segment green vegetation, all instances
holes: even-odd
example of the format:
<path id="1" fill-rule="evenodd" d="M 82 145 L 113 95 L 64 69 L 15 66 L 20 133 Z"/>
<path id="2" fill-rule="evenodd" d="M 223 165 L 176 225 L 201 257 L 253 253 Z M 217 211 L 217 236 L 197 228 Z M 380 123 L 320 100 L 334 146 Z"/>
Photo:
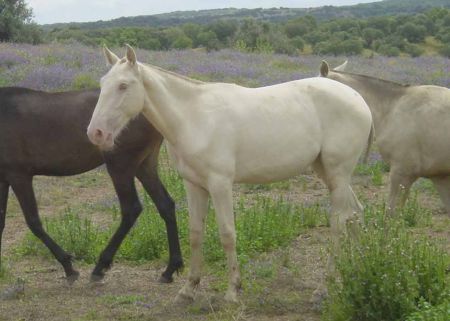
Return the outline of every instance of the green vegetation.
<path id="1" fill-rule="evenodd" d="M 24 0 L 0 0 L 0 42 L 9 41 L 26 42 L 35 44 L 41 42 L 41 33 L 36 24 L 31 23 L 31 20 L 33 13 Z"/>
<path id="2" fill-rule="evenodd" d="M 243 260 L 253 255 L 287 245 L 301 233 L 302 229 L 327 224 L 327 215 L 325 210 L 319 206 L 305 207 L 293 205 L 282 199 L 274 200 L 268 197 L 259 197 L 248 203 L 241 199 L 235 208 L 236 212 L 237 250 L 239 257 Z M 91 264 L 96 261 L 101 251 L 106 245 L 119 223 L 121 214 L 114 207 L 111 211 L 112 225 L 101 229 L 89 219 L 80 217 L 74 209 L 67 209 L 60 217 L 44 220 L 44 227 L 54 239 L 59 244 L 77 259 Z M 117 255 L 117 259 L 135 262 L 149 261 L 167 256 L 167 238 L 164 224 L 150 199 L 145 194 L 144 199 L 144 210 L 135 226 L 124 241 Z M 214 214 L 211 208 L 208 217 L 204 248 L 206 261 L 213 263 L 224 259 L 224 254 L 221 246 Z M 22 244 L 16 249 L 16 253 L 23 255 L 32 255 L 37 254 L 52 258 L 48 250 L 32 233 L 28 232 Z M 161 175 L 172 196 L 180 202 L 184 201 L 184 194 L 183 185 L 177 173 L 171 169 L 163 171 Z M 185 253 L 189 248 L 187 207 L 177 211 L 177 217 L 182 247 Z"/>
<path id="3" fill-rule="evenodd" d="M 447 294 L 447 298 L 441 304 L 434 306 L 423 300 L 419 304 L 420 311 L 412 314 L 406 318 L 406 321 L 448 321 L 450 314 L 450 294 Z"/>
<path id="4" fill-rule="evenodd" d="M 31 11 L 21 0 L 15 12 L 8 12 L 8 4 L 2 9 L 2 3 L 8 1 L 0 0 L 0 24 L 5 31 L 0 34 L 0 40 L 35 43 L 56 41 L 65 43 L 78 42 L 92 46 L 107 44 L 112 47 L 122 46 L 127 43 L 143 49 L 160 50 L 199 48 L 214 50 L 225 48 L 235 48 L 244 52 L 277 53 L 293 55 L 301 53 L 311 53 L 323 55 L 370 55 L 374 53 L 389 56 L 397 56 L 404 54 L 414 57 L 430 52 L 450 57 L 450 6 L 442 0 L 410 1 L 396 0 L 342 7 L 327 6 L 311 10 L 282 8 L 264 9 L 229 9 L 180 12 L 160 15 L 123 18 L 104 22 L 60 24 L 48 25 L 41 29 L 30 22 Z"/>
<path id="5" fill-rule="evenodd" d="M 450 37 L 450 9 L 435 8 L 423 13 L 393 16 L 379 16 L 362 19 L 348 18 L 338 18 L 326 21 L 321 21 L 310 15 L 302 16 L 283 22 L 272 22 L 250 18 L 235 20 L 220 20 L 203 25 L 191 22 L 178 26 L 158 27 L 118 27 L 99 29 L 86 29 L 78 26 L 56 27 L 47 32 L 46 41 L 70 42 L 75 40 L 90 45 L 99 45 L 105 43 L 111 46 L 121 46 L 126 42 L 144 49 L 161 50 L 196 48 L 202 47 L 211 50 L 231 47 L 248 52 L 296 54 L 309 50 L 316 54 L 351 55 L 360 55 L 365 50 L 389 56 L 397 56 L 403 53 L 415 57 L 424 53 L 425 38 L 431 36 L 437 42 L 437 50 L 443 55 L 449 55 Z"/>
<path id="6" fill-rule="evenodd" d="M 337 267 L 340 277 L 329 281 L 329 291 L 330 296 L 326 304 L 323 316 L 324 320 L 338 321 L 343 320 L 389 321 L 404 320 L 406 316 L 426 307 L 436 306 L 436 312 L 446 299 L 445 295 L 450 285 L 448 276 L 446 271 L 450 263 L 450 258 L 439 242 L 427 236 L 416 236 L 408 227 L 411 223 L 400 219 L 391 219 L 386 216 L 383 206 L 368 207 L 366 214 L 366 225 L 359 235 L 357 242 L 347 238 L 341 247 L 341 252 L 337 259 Z M 421 209 L 416 206 L 410 206 L 408 210 L 417 212 L 411 216 L 421 215 Z"/>
<path id="7" fill-rule="evenodd" d="M 94 89 L 99 87 L 99 83 L 95 80 L 88 74 L 80 74 L 76 76 L 75 77 L 71 87 L 76 90 L 90 89 Z"/>
<path id="8" fill-rule="evenodd" d="M 381 160 L 369 165 L 370 164 L 365 164 L 361 163 L 357 164 L 355 171 L 356 174 L 361 175 L 367 175 L 371 176 L 372 182 L 373 185 L 377 186 L 381 186 L 383 183 L 383 174 L 389 171 L 389 167 L 386 163 Z"/>

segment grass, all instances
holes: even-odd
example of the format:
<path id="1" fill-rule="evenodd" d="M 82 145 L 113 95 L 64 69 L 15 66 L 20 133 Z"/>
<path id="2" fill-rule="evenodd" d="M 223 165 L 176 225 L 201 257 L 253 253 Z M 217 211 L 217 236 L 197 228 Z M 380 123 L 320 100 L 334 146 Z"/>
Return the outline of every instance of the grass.
<path id="1" fill-rule="evenodd" d="M 237 252 L 241 262 L 246 262 L 251 256 L 278 248 L 286 246 L 301 233 L 303 229 L 328 224 L 328 217 L 325 209 L 317 205 L 307 207 L 295 205 L 282 198 L 275 199 L 265 196 L 259 196 L 246 202 L 242 197 L 235 206 L 237 239 Z M 83 208 L 76 210 L 69 208 L 56 218 L 44 218 L 44 227 L 56 242 L 66 250 L 74 255 L 75 259 L 90 264 L 94 263 L 116 229 L 120 222 L 120 214 L 116 207 L 107 209 L 111 215 L 112 224 L 102 228 L 96 225 L 87 217 L 82 217 L 78 214 Z M 122 244 L 116 256 L 117 260 L 133 262 L 145 262 L 157 259 L 165 259 L 168 255 L 167 251 L 168 247 L 165 226 L 150 198 L 145 194 L 143 198 L 144 209 L 137 222 Z M 189 255 L 188 218 L 184 189 L 181 179 L 175 171 L 166 167 L 160 174 L 163 181 L 178 205 L 177 214 L 181 246 L 184 253 Z M 204 250 L 206 262 L 212 263 L 219 262 L 226 262 L 219 236 L 214 210 L 210 208 L 206 223 L 207 227 L 205 234 Z M 17 255 L 38 255 L 53 259 L 50 253 L 44 246 L 31 232 L 27 232 L 26 236 L 16 250 Z"/>
<path id="2" fill-rule="evenodd" d="M 382 161 L 377 161 L 372 164 L 367 164 L 359 163 L 355 169 L 355 173 L 359 175 L 367 175 L 371 177 L 372 184 L 376 186 L 380 186 L 383 185 L 383 175 L 384 173 L 389 171 L 389 166 L 385 163 Z"/>

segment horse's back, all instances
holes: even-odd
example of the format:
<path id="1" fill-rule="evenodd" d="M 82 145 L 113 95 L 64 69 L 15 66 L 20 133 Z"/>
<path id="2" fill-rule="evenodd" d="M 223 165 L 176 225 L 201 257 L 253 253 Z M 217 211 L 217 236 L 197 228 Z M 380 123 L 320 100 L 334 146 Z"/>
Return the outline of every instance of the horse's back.
<path id="1" fill-rule="evenodd" d="M 90 142 L 86 134 L 86 130 L 98 99 L 99 89 L 80 91 L 50 93 L 23 88 L 10 88 L 0 88 L 0 172 L 15 170 L 25 171 L 32 175 L 69 175 L 78 174 L 92 169 L 105 162 L 101 151 Z M 142 116 L 138 116 L 121 135 L 119 144 L 114 151 L 108 153 L 108 159 L 114 161 L 135 163 L 141 161 L 145 155 L 160 145 L 162 137 Z"/>
<path id="2" fill-rule="evenodd" d="M 228 116 L 222 122 L 230 125 L 223 128 L 233 127 L 219 136 L 234 137 L 236 154 L 236 181 L 258 183 L 287 178 L 305 169 L 322 153 L 337 161 L 346 159 L 354 153 L 357 160 L 367 142 L 372 122 L 370 111 L 361 96 L 350 87 L 331 80 L 320 78 L 313 78 L 253 89 L 237 87 L 232 95 L 228 90 L 231 112 L 224 111 Z"/>
<path id="3" fill-rule="evenodd" d="M 87 167 L 92 168 L 101 164 L 102 158 L 100 153 L 89 141 L 86 137 L 85 130 L 98 96 L 98 91 L 93 91 L 58 93 L 49 93 L 22 88 L 0 88 L 0 170 L 6 171 L 11 170 L 26 171 L 30 174 L 61 175 L 78 173 Z"/>

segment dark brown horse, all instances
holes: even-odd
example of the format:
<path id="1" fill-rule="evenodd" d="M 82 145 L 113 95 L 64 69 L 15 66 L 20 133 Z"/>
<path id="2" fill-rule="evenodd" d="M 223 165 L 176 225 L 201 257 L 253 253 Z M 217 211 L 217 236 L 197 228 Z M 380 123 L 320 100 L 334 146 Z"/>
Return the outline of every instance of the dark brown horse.
<path id="1" fill-rule="evenodd" d="M 9 186 L 11 186 L 19 202 L 29 228 L 48 248 L 63 267 L 69 281 L 77 280 L 79 273 L 72 267 L 71 256 L 60 247 L 44 230 L 39 218 L 37 205 L 32 185 L 32 180 L 34 175 L 59 176 L 73 175 L 92 170 L 105 162 L 120 202 L 122 217 L 120 225 L 101 255 L 92 275 L 92 280 L 100 280 L 111 265 L 114 256 L 120 245 L 142 210 L 134 182 L 134 177 L 138 178 L 154 202 L 166 225 L 169 245 L 169 263 L 160 280 L 164 282 L 172 282 L 172 274 L 183 266 L 179 242 L 174 206 L 173 201 L 159 179 L 157 172 L 157 163 L 162 137 L 142 116 L 136 118 L 120 138 L 120 142 L 113 151 L 103 153 L 89 141 L 85 132 L 99 96 L 99 90 L 57 93 L 49 93 L 21 88 L 0 88 L 0 250 L 2 233 L 4 229 Z"/>

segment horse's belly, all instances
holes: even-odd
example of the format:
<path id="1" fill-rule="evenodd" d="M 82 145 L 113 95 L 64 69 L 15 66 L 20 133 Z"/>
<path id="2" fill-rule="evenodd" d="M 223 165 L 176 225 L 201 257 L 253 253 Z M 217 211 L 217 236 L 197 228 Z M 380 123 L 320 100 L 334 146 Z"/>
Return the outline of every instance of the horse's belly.
<path id="1" fill-rule="evenodd" d="M 278 150 L 267 151 L 267 153 L 262 153 L 254 155 L 248 155 L 247 159 L 238 158 L 236 164 L 235 183 L 268 183 L 283 180 L 298 175 L 307 170 L 312 163 L 316 160 L 320 152 L 320 145 L 317 143 L 313 143 L 306 147 L 300 144 L 292 147 L 292 149 L 282 151 Z"/>

